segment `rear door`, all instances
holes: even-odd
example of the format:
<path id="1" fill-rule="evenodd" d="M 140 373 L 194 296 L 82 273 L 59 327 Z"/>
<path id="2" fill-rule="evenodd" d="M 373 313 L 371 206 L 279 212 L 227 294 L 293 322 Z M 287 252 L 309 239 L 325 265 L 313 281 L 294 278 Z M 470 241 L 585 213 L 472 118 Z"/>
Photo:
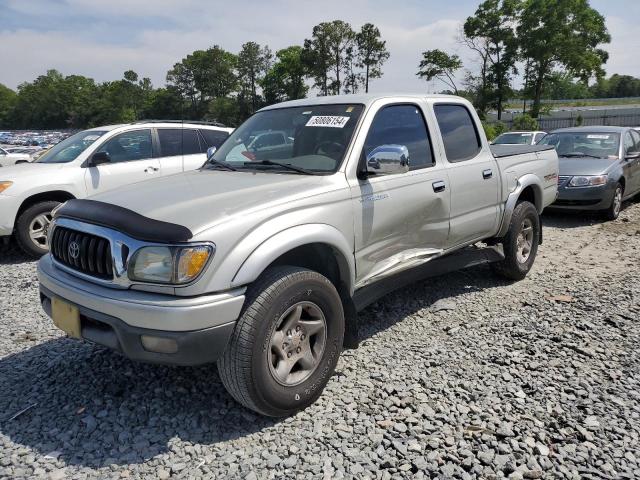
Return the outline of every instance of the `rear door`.
<path id="1" fill-rule="evenodd" d="M 449 229 L 449 200 L 445 167 L 436 161 L 422 106 L 415 104 L 392 104 L 381 107 L 376 113 L 365 140 L 360 162 L 373 150 L 384 145 L 401 145 L 408 148 L 410 172 L 385 175 L 375 175 L 353 180 L 351 184 L 355 229 L 355 249 L 358 283 L 361 287 L 370 281 L 379 279 L 391 273 L 419 264 L 440 253 L 445 248 Z"/>
<path id="2" fill-rule="evenodd" d="M 433 107 L 442 140 L 443 152 L 447 159 L 447 167 L 450 186 L 451 201 L 449 247 L 454 247 L 482 239 L 496 231 L 499 211 L 499 172 L 495 159 L 487 146 L 483 144 L 474 115 L 465 105 L 453 103 L 435 103 Z"/>
<path id="3" fill-rule="evenodd" d="M 105 152 L 109 154 L 110 162 L 93 167 L 85 168 L 85 185 L 88 196 L 121 186 L 150 179 L 162 175 L 160 164 L 157 158 L 153 158 L 152 137 L 151 129 L 137 129 L 118 134 L 106 140 L 94 153 Z"/>
<path id="4" fill-rule="evenodd" d="M 206 160 L 205 148 L 200 138 L 196 129 L 184 128 L 158 128 L 157 131 L 159 150 L 159 159 L 162 169 L 164 175 L 169 175 L 199 168 Z"/>

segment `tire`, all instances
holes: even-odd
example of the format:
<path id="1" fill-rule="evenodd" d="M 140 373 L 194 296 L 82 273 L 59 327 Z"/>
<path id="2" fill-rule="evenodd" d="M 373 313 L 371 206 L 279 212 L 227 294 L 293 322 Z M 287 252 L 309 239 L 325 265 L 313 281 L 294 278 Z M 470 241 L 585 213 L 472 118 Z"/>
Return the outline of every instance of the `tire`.
<path id="1" fill-rule="evenodd" d="M 608 209 L 604 211 L 605 217 L 609 220 L 616 220 L 618 217 L 622 209 L 622 201 L 624 190 L 621 184 L 617 183 L 614 193 L 611 204 Z"/>
<path id="2" fill-rule="evenodd" d="M 538 211 L 532 203 L 524 201 L 517 204 L 512 215 L 508 231 L 502 242 L 505 256 L 504 260 L 492 264 L 493 270 L 499 275 L 511 280 L 522 280 L 530 270 L 535 260 L 539 243 L 541 226 Z M 525 229 L 529 229 L 524 234 Z"/>
<path id="3" fill-rule="evenodd" d="M 16 239 L 19 245 L 27 255 L 37 258 L 49 252 L 48 245 L 46 241 L 46 236 L 48 232 L 49 221 L 51 220 L 51 211 L 61 202 L 53 201 L 45 201 L 34 204 L 21 213 L 16 222 Z M 36 232 L 39 232 L 37 239 L 33 238 Z"/>
<path id="4" fill-rule="evenodd" d="M 344 314 L 340 296 L 331 282 L 319 273 L 296 267 L 282 266 L 268 269 L 248 289 L 243 310 L 223 356 L 218 361 L 218 369 L 223 384 L 234 399 L 246 407 L 266 416 L 277 417 L 288 416 L 314 403 L 320 395 L 334 370 L 342 349 L 345 324 Z M 324 334 L 317 330 L 322 322 L 324 318 Z M 303 325 L 299 331 L 294 328 L 295 324 Z M 299 312 L 301 320 L 299 324 L 295 320 Z M 294 365 L 287 376 L 289 365 Z M 313 367 L 311 359 L 316 359 Z"/>

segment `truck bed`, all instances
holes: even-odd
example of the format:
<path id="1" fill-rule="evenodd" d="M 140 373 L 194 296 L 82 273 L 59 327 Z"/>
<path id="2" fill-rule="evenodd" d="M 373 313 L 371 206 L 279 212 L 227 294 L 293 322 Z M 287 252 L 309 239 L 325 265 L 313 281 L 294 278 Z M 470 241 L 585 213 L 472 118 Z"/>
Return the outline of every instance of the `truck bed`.
<path id="1" fill-rule="evenodd" d="M 499 158 L 516 155 L 532 153 L 554 149 L 555 147 L 551 145 L 490 145 L 490 149 L 492 153 L 495 158 Z"/>

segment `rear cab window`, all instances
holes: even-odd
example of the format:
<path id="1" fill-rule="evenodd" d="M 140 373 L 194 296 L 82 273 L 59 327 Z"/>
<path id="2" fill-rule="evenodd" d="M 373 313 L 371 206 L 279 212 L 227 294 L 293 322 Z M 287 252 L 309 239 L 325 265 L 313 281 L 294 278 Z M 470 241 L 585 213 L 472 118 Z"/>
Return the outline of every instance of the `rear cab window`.
<path id="1" fill-rule="evenodd" d="M 434 107 L 435 116 L 439 126 L 443 141 L 447 158 L 449 162 L 459 162 L 469 160 L 477 156 L 481 150 L 482 146 L 479 133 L 470 111 L 464 105 L 456 104 L 435 104 Z"/>

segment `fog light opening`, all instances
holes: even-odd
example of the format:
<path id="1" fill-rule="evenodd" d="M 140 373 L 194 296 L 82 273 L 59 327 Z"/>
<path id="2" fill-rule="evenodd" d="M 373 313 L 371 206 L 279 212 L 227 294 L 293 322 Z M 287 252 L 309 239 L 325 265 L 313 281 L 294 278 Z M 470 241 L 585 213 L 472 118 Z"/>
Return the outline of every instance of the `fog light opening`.
<path id="1" fill-rule="evenodd" d="M 171 354 L 177 353 L 178 349 L 178 345 L 176 340 L 170 338 L 160 337 L 145 335 L 141 335 L 140 339 L 144 349 L 151 352 Z"/>

